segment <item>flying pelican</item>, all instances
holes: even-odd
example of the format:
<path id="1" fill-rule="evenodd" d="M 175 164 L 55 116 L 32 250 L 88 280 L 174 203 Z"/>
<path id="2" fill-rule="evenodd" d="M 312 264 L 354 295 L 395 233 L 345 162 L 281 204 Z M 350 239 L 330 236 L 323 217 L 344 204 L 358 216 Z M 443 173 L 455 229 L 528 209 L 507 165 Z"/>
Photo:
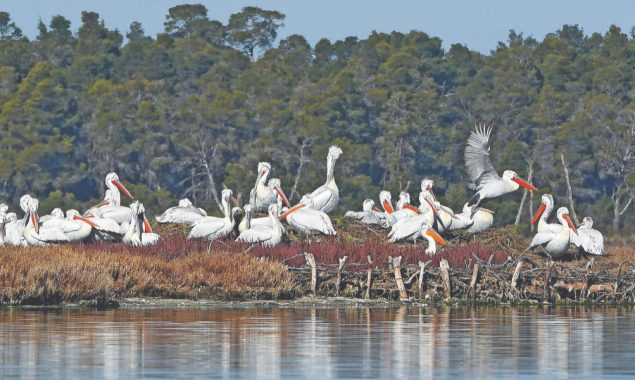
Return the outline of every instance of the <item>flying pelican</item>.
<path id="1" fill-rule="evenodd" d="M 392 225 L 391 230 L 388 236 L 391 243 L 403 240 L 412 240 L 416 241 L 421 235 L 421 229 L 423 225 L 433 226 L 432 225 L 437 217 L 438 211 L 433 201 L 430 197 L 430 194 L 426 192 L 422 199 L 421 214 L 417 216 L 403 219 L 397 221 Z"/>
<path id="2" fill-rule="evenodd" d="M 339 190 L 334 178 L 334 169 L 336 161 L 342 153 L 342 150 L 336 146 L 330 146 L 327 156 L 327 178 L 325 184 L 313 191 L 313 192 L 302 197 L 300 203 L 308 206 L 312 203 L 312 206 L 309 206 L 328 214 L 333 211 L 339 202 Z"/>
<path id="3" fill-rule="evenodd" d="M 380 225 L 385 223 L 386 214 L 374 208 L 374 201 L 371 199 L 366 199 L 363 203 L 363 208 L 361 212 L 352 211 L 348 211 L 345 213 L 345 217 L 353 218 L 363 224 L 376 225 L 376 224 Z"/>
<path id="4" fill-rule="evenodd" d="M 557 211 L 557 215 L 558 219 L 561 223 L 561 230 L 558 232 L 538 232 L 533 238 L 529 248 L 546 244 L 545 251 L 547 254 L 553 257 L 557 257 L 565 253 L 571 244 L 575 244 L 579 241 L 577 229 L 575 227 L 568 216 L 569 212 L 566 207 L 560 207 Z"/>
<path id="5" fill-rule="evenodd" d="M 10 212 L 5 214 L 4 221 L 4 243 L 8 245 L 15 246 L 26 246 L 27 244 L 22 231 L 24 224 L 23 222 L 18 220 L 16 213 Z"/>
<path id="6" fill-rule="evenodd" d="M 133 201 L 130 206 L 131 212 L 131 218 L 128 229 L 121 242 L 135 246 L 144 246 L 156 244 L 159 240 L 160 236 L 152 231 L 147 224 L 147 220 L 145 216 L 145 209 L 142 203 L 138 201 Z"/>
<path id="7" fill-rule="evenodd" d="M 283 225 L 280 222 L 278 218 L 278 205 L 274 203 L 270 205 L 268 211 L 270 222 L 268 226 L 264 225 L 255 225 L 244 231 L 238 236 L 237 241 L 248 243 L 259 243 L 265 246 L 271 247 L 277 245 L 281 240 L 285 230 Z"/>
<path id="8" fill-rule="evenodd" d="M 232 192 L 230 189 L 224 189 L 221 194 L 221 200 L 224 216 L 223 218 L 208 216 L 204 217 L 193 223 L 192 227 L 193 227 L 188 236 L 188 239 L 194 239 L 205 238 L 209 240 L 212 240 L 226 236 L 232 232 L 234 228 L 235 222 L 234 216 L 230 207 L 230 203 Z"/>
<path id="9" fill-rule="evenodd" d="M 250 191 L 250 199 L 249 203 L 253 206 L 255 211 L 259 212 L 268 210 L 268 206 L 276 202 L 278 195 L 280 195 L 287 207 L 291 207 L 284 193 L 281 188 L 281 184 L 279 179 L 273 178 L 265 185 L 266 182 L 271 170 L 271 164 L 267 162 L 260 162 L 258 165 L 258 174 L 254 188 Z"/>
<path id="10" fill-rule="evenodd" d="M 494 167 L 490 158 L 490 153 L 489 140 L 492 130 L 492 126 L 479 125 L 477 124 L 468 139 L 464 154 L 467 171 L 471 181 L 470 188 L 477 191 L 469 200 L 469 206 L 479 206 L 482 201 L 489 198 L 494 198 L 516 190 L 521 186 L 531 191 L 535 191 L 538 189 L 521 179 L 516 172 L 509 170 L 504 170 L 502 178 L 498 175 Z"/>
<path id="11" fill-rule="evenodd" d="M 581 248 L 587 253 L 594 255 L 604 255 L 604 241 L 602 233 L 597 230 L 592 228 L 593 226 L 593 221 L 591 217 L 584 217 L 582 224 L 578 228 L 579 242 L 573 242 L 576 246 Z"/>
<path id="12" fill-rule="evenodd" d="M 561 231 L 562 225 L 558 223 L 548 223 L 547 221 L 554 207 L 554 202 L 553 198 L 551 194 L 543 194 L 541 198 L 541 204 L 536 213 L 531 223 L 532 224 L 538 223 L 537 228 L 537 232 L 545 232 L 556 233 Z"/>
<path id="13" fill-rule="evenodd" d="M 46 228 L 51 227 L 60 229 L 67 237 L 69 242 L 82 241 L 90 235 L 93 227 L 97 227 L 93 221 L 81 216 L 77 210 L 71 209 L 66 212 L 66 218 L 49 218 L 48 220 L 41 222 L 41 228 Z"/>
<path id="14" fill-rule="evenodd" d="M 25 206 L 27 211 L 26 212 L 25 223 L 23 229 L 23 235 L 28 244 L 32 246 L 46 246 L 52 243 L 68 242 L 69 239 L 60 228 L 54 226 L 40 227 L 38 213 L 39 201 L 35 198 L 30 198 Z"/>
<path id="15" fill-rule="evenodd" d="M 313 199 L 308 199 L 306 204 L 301 204 L 297 205 L 280 215 L 280 219 L 286 219 L 290 226 L 296 231 L 308 235 L 315 234 L 336 235 L 336 232 L 329 217 L 325 212 L 313 207 Z"/>
<path id="16" fill-rule="evenodd" d="M 156 218 L 157 222 L 164 223 L 191 224 L 207 215 L 207 213 L 201 208 L 194 207 L 192 203 L 187 197 L 179 201 L 178 206 L 168 208 L 164 213 Z"/>

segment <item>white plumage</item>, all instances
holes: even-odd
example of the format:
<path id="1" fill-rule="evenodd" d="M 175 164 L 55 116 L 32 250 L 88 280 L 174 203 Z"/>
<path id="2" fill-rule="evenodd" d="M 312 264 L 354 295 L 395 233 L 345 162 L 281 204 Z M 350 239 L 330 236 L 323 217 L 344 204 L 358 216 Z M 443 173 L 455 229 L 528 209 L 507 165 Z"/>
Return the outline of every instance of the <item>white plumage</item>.
<path id="1" fill-rule="evenodd" d="M 191 224 L 208 215 L 202 208 L 196 208 L 188 198 L 180 199 L 178 206 L 170 207 L 161 215 L 156 218 L 157 222 L 162 223 Z"/>
<path id="2" fill-rule="evenodd" d="M 278 204 L 271 204 L 268 211 L 269 215 L 270 223 L 269 225 L 258 225 L 252 226 L 248 229 L 242 232 L 236 240 L 240 242 L 251 243 L 259 243 L 265 246 L 275 246 L 280 242 L 284 233 L 284 228 L 278 219 Z"/>
<path id="3" fill-rule="evenodd" d="M 313 191 L 313 192 L 302 197 L 300 203 L 328 214 L 335 209 L 339 201 L 339 190 L 334 178 L 334 169 L 336 161 L 342 153 L 342 150 L 336 146 L 331 146 L 327 155 L 327 178 L 325 184 Z"/>
<path id="4" fill-rule="evenodd" d="M 311 208 L 311 201 L 308 205 L 302 204 L 295 206 L 280 216 L 280 219 L 286 219 L 290 226 L 296 231 L 300 233 L 310 235 L 315 234 L 336 235 L 336 232 L 328 215 L 320 210 Z"/>
<path id="5" fill-rule="evenodd" d="M 592 228 L 593 226 L 593 221 L 591 217 L 585 217 L 582 224 L 578 228 L 579 240 L 573 243 L 577 246 L 583 249 L 587 253 L 594 255 L 604 255 L 604 241 L 602 233 L 597 230 Z"/>
<path id="6" fill-rule="evenodd" d="M 233 231 L 235 223 L 234 217 L 230 209 L 230 201 L 232 193 L 231 189 L 224 189 L 221 194 L 221 201 L 223 208 L 224 218 L 207 216 L 193 223 L 192 229 L 188 235 L 188 239 L 199 239 L 204 238 L 210 240 L 212 240 L 227 236 Z"/>

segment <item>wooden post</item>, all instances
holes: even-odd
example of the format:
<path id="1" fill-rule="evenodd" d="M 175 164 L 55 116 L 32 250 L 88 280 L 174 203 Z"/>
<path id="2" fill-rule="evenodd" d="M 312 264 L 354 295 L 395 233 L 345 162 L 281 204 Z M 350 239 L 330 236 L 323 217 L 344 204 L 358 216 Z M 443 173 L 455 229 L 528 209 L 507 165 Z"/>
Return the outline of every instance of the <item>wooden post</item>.
<path id="1" fill-rule="evenodd" d="M 422 298 L 424 297 L 423 292 L 423 282 L 425 270 L 426 266 L 432 261 L 430 260 L 426 262 L 419 261 L 420 270 L 419 272 L 418 285 L 418 289 L 419 297 Z"/>
<path id="2" fill-rule="evenodd" d="M 515 290 L 517 289 L 517 285 L 518 281 L 521 271 L 523 265 L 523 261 L 521 260 L 520 259 L 513 274 L 511 282 L 511 287 Z"/>
<path id="3" fill-rule="evenodd" d="M 447 260 L 443 258 L 440 262 L 440 268 L 441 272 L 445 298 L 447 299 L 451 298 L 451 286 L 449 272 L 449 264 Z"/>
<path id="4" fill-rule="evenodd" d="M 369 266 L 367 272 L 367 276 L 366 287 L 367 285 L 365 297 L 366 299 L 370 299 L 370 295 L 372 284 L 372 266 L 373 262 L 371 256 L 367 254 L 367 258 Z"/>
<path id="5" fill-rule="evenodd" d="M 394 271 L 395 279 L 400 295 L 400 301 L 408 301 L 408 294 L 407 294 L 401 272 L 400 265 L 402 259 L 401 255 L 395 258 L 389 257 Z"/>
<path id="6" fill-rule="evenodd" d="M 479 271 L 479 264 L 475 262 L 473 269 L 473 271 L 471 280 L 469 288 L 469 295 L 472 299 L 476 297 L 476 289 L 475 289 L 477 282 Z"/>
<path id="7" fill-rule="evenodd" d="M 304 254 L 306 262 L 308 263 L 311 268 L 311 281 L 310 286 L 314 297 L 317 296 L 317 264 L 313 254 L 304 252 Z"/>
<path id="8" fill-rule="evenodd" d="M 554 263 L 553 261 L 549 260 L 546 265 L 547 265 L 547 272 L 545 278 L 545 283 L 543 289 L 543 303 L 549 303 L 551 302 L 551 298 L 550 293 L 551 293 L 550 286 L 550 280 Z"/>
<path id="9" fill-rule="evenodd" d="M 337 273 L 336 286 L 336 296 L 339 297 L 340 288 L 341 284 L 341 274 L 344 267 L 347 261 L 348 257 L 349 256 L 345 256 L 341 258 L 339 258 L 339 264 Z"/>
<path id="10" fill-rule="evenodd" d="M 590 258 L 592 259 L 587 263 L 586 268 L 586 272 L 584 276 L 584 285 L 580 295 L 582 300 L 586 299 L 590 283 L 590 276 L 592 272 L 592 268 L 594 263 L 594 258 Z"/>

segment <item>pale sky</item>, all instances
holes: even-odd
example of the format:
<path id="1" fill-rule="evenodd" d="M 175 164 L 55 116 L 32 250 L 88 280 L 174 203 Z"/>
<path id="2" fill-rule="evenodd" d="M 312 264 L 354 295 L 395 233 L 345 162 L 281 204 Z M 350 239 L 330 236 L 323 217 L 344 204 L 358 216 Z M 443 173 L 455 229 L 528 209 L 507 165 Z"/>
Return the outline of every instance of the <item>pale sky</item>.
<path id="1" fill-rule="evenodd" d="M 437 1 L 373 0 L 276 0 L 258 1 L 218 0 L 210 1 L 200 0 L 189 3 L 203 3 L 208 9 L 208 16 L 225 24 L 230 14 L 237 12 L 244 6 L 253 5 L 266 9 L 277 10 L 287 15 L 285 26 L 280 32 L 281 38 L 296 33 L 305 36 L 311 45 L 324 37 L 333 41 L 350 36 L 366 37 L 373 30 L 382 32 L 419 30 L 442 39 L 446 48 L 457 42 L 484 53 L 494 49 L 499 41 L 506 41 L 509 29 L 540 39 L 547 33 L 557 30 L 564 24 L 579 24 L 588 35 L 594 32 L 604 33 L 611 24 L 617 24 L 628 34 L 635 23 L 635 1 L 617 0 L 527 0 L 523 1 L 507 0 L 441 0 Z M 41 18 L 47 25 L 53 15 L 60 14 L 71 20 L 74 31 L 79 27 L 81 10 L 97 11 L 105 21 L 107 27 L 117 29 L 124 35 L 132 21 L 141 21 L 148 35 L 153 36 L 162 31 L 167 11 L 169 7 L 189 1 L 153 0 L 0 0 L 0 10 L 9 12 L 13 19 L 30 39 L 37 34 L 37 22 Z"/>

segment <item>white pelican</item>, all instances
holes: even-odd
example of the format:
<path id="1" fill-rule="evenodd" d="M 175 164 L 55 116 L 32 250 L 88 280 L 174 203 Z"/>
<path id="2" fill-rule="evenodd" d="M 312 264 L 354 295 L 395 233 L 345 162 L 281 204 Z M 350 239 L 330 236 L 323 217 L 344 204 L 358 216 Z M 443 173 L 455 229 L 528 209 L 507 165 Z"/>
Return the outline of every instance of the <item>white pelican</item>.
<path id="1" fill-rule="evenodd" d="M 508 170 L 504 171 L 502 178 L 498 175 L 492 163 L 490 156 L 489 140 L 492 130 L 492 126 L 476 125 L 475 130 L 471 132 L 464 153 L 466 168 L 471 181 L 470 188 L 477 191 L 469 200 L 469 206 L 478 206 L 484 199 L 497 197 L 516 190 L 521 186 L 531 191 L 536 191 L 537 189 L 520 178 L 514 171 Z"/>
<path id="2" fill-rule="evenodd" d="M 531 223 L 534 224 L 538 222 L 537 228 L 537 232 L 549 232 L 554 233 L 558 232 L 562 229 L 562 225 L 559 223 L 548 223 L 548 219 L 554 207 L 554 201 L 552 195 L 548 194 L 543 194 L 541 198 L 541 204 L 536 213 Z"/>
<path id="3" fill-rule="evenodd" d="M 269 216 L 256 218 L 253 218 L 254 210 L 253 206 L 249 204 L 244 206 L 244 218 L 240 222 L 238 228 L 239 234 L 249 229 L 256 227 L 272 227 L 271 220 L 272 220 Z M 275 203 L 271 205 L 276 205 L 276 217 L 279 214 L 281 205 Z"/>
<path id="4" fill-rule="evenodd" d="M 296 231 L 308 235 L 315 234 L 336 235 L 336 232 L 328 215 L 324 212 L 316 208 L 313 208 L 312 200 L 308 199 L 308 204 L 299 204 L 280 215 L 280 219 L 286 219 L 290 226 Z"/>
<path id="5" fill-rule="evenodd" d="M 107 188 L 105 195 L 104 200 L 85 212 L 84 215 L 94 215 L 93 208 L 100 208 L 104 217 L 113 219 L 119 223 L 120 225 L 128 222 L 131 217 L 131 212 L 129 207 L 121 206 L 121 191 L 130 199 L 135 199 L 132 195 L 122 183 L 121 183 L 117 174 L 111 171 L 106 177 L 104 182 Z"/>
<path id="6" fill-rule="evenodd" d="M 474 233 L 484 231 L 492 227 L 494 211 L 482 207 L 478 207 L 474 210 L 467 202 L 463 205 L 462 213 L 454 215 L 457 217 L 452 222 L 450 230 L 465 229 L 470 233 Z"/>
<path id="7" fill-rule="evenodd" d="M 26 246 L 27 244 L 22 231 L 25 222 L 18 220 L 16 213 L 10 212 L 6 213 L 4 227 L 4 243 L 13 246 Z"/>
<path id="8" fill-rule="evenodd" d="M 103 217 L 103 212 L 98 208 L 93 211 L 93 215 L 85 216 L 92 221 L 95 225 L 93 228 L 94 236 L 94 240 L 99 241 L 112 241 L 121 239 L 128 230 L 129 225 L 129 221 L 121 225 L 112 219 Z"/>
<path id="9" fill-rule="evenodd" d="M 578 228 L 579 242 L 573 242 L 576 246 L 581 248 L 587 253 L 594 255 L 604 255 L 604 242 L 602 233 L 597 230 L 592 228 L 593 226 L 593 221 L 591 217 L 584 217 L 582 224 Z"/>
<path id="10" fill-rule="evenodd" d="M 420 208 L 421 214 L 416 216 L 399 220 L 394 223 L 388 236 L 391 243 L 403 240 L 412 240 L 416 241 L 421 235 L 421 229 L 423 225 L 432 226 L 438 216 L 438 211 L 433 201 L 430 197 L 429 193 L 426 193 L 422 199 L 422 205 Z"/>
<path id="11" fill-rule="evenodd" d="M 396 204 L 397 211 L 398 210 L 400 210 L 404 208 L 404 206 L 409 205 L 411 202 L 409 193 L 402 191 L 399 195 L 399 199 Z"/>
<path id="12" fill-rule="evenodd" d="M 565 253 L 571 244 L 575 244 L 579 241 L 578 232 L 568 216 L 569 212 L 566 207 L 562 207 L 557 210 L 557 215 L 558 219 L 561 223 L 561 230 L 558 232 L 538 232 L 533 238 L 529 248 L 546 244 L 545 251 L 548 254 L 553 257 L 557 257 Z"/>
<path id="13" fill-rule="evenodd" d="M 159 240 L 160 236 L 152 231 L 147 223 L 147 219 L 145 216 L 145 207 L 138 201 L 133 201 L 130 206 L 132 216 L 127 231 L 123 237 L 122 242 L 128 244 L 135 246 L 144 246 L 156 244 Z"/>
<path id="14" fill-rule="evenodd" d="M 191 224 L 207 215 L 207 213 L 201 208 L 194 207 L 192 203 L 187 197 L 179 201 L 178 206 L 168 208 L 164 213 L 156 218 L 157 222 L 163 223 Z"/>
<path id="15" fill-rule="evenodd" d="M 326 213 L 329 213 L 333 211 L 339 202 L 339 190 L 334 178 L 334 169 L 336 161 L 342 153 L 342 150 L 336 146 L 330 146 L 327 156 L 327 176 L 325 184 L 316 189 L 311 193 L 306 195 L 301 199 L 300 203 L 316 209 Z M 312 203 L 312 207 L 308 205 Z"/>
<path id="16" fill-rule="evenodd" d="M 393 225 L 400 220 L 410 218 L 421 214 L 421 210 L 409 204 L 410 198 L 409 194 L 402 192 L 398 204 L 399 209 L 395 210 L 392 205 L 390 192 L 386 191 L 381 191 L 379 197 L 380 201 L 386 214 L 386 219 L 382 226 L 387 228 Z"/>
<path id="17" fill-rule="evenodd" d="M 371 199 L 366 199 L 363 203 L 363 208 L 361 212 L 352 211 L 348 211 L 345 213 L 345 217 L 353 218 L 363 224 L 375 225 L 378 224 L 380 225 L 385 223 L 386 218 L 386 214 L 374 208 L 374 201 Z"/>
<path id="18" fill-rule="evenodd" d="M 40 223 L 44 223 L 50 220 L 63 220 L 65 216 L 64 217 L 64 213 L 61 208 L 54 208 L 51 212 L 50 214 L 46 215 L 40 217 Z"/>
<path id="19" fill-rule="evenodd" d="M 54 226 L 44 227 L 40 227 L 39 222 L 38 212 L 39 201 L 35 198 L 30 198 L 26 204 L 26 210 L 25 224 L 23 228 L 23 235 L 28 244 L 32 246 L 46 246 L 50 243 L 55 243 L 68 242 L 69 239 L 60 228 Z"/>
<path id="20" fill-rule="evenodd" d="M 422 224 L 417 230 L 416 234 L 407 238 L 400 240 L 413 240 L 415 244 L 418 238 L 424 238 L 428 243 L 428 247 L 425 251 L 425 253 L 433 255 L 437 253 L 437 243 L 441 245 L 446 245 L 447 243 L 433 228 L 426 224 Z M 399 240 L 392 240 L 391 238 L 390 242 L 395 242 Z"/>
<path id="21" fill-rule="evenodd" d="M 223 218 L 208 216 L 201 219 L 193 223 L 192 228 L 188 236 L 188 239 L 196 239 L 205 238 L 209 240 L 212 240 L 226 236 L 232 232 L 234 228 L 235 222 L 234 216 L 230 207 L 230 203 L 232 192 L 230 189 L 224 189 L 221 194 L 221 200 L 224 216 Z"/>
<path id="22" fill-rule="evenodd" d="M 274 203 L 269 206 L 268 212 L 270 221 L 269 225 L 253 225 L 248 229 L 244 231 L 238 236 L 237 241 L 248 243 L 259 243 L 265 246 L 269 246 L 269 247 L 277 245 L 281 240 L 285 230 L 283 225 L 280 222 L 278 218 L 278 205 Z"/>
<path id="23" fill-rule="evenodd" d="M 52 227 L 60 229 L 67 237 L 69 242 L 82 241 L 88 237 L 92 233 L 92 228 L 96 226 L 94 222 L 86 218 L 81 216 L 77 210 L 71 209 L 66 212 L 66 218 L 51 218 L 41 223 L 41 228 L 45 228 Z"/>
<path id="24" fill-rule="evenodd" d="M 262 211 L 267 211 L 269 206 L 270 205 L 276 202 L 278 196 L 282 197 L 284 203 L 289 207 L 291 206 L 281 188 L 281 184 L 279 179 L 273 178 L 265 185 L 266 182 L 271 170 L 271 164 L 267 162 L 260 162 L 258 165 L 258 174 L 254 188 L 251 190 L 249 204 L 251 204 L 255 211 L 259 212 Z"/>

